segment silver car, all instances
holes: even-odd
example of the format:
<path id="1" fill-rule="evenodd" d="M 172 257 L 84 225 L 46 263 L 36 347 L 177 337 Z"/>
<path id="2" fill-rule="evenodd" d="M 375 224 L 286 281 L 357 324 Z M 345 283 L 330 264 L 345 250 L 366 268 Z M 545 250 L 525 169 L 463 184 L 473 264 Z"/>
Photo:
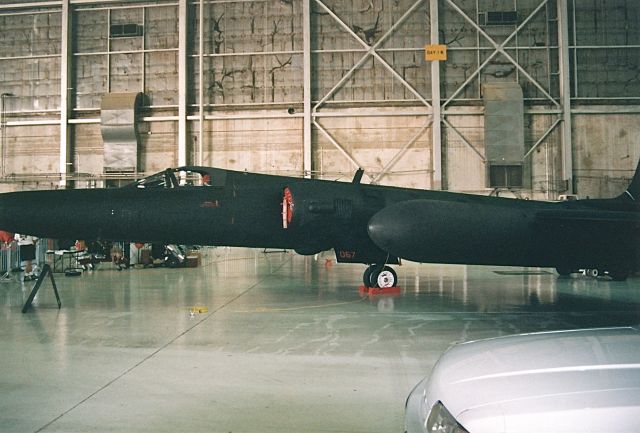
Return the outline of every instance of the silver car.
<path id="1" fill-rule="evenodd" d="M 607 328 L 526 334 L 483 340 L 455 345 L 443 354 L 436 364 L 430 376 L 417 385 L 407 399 L 405 413 L 405 431 L 409 433 L 421 432 L 458 433 L 494 433 L 507 432 L 529 433 L 640 432 L 640 331 L 634 328 Z"/>

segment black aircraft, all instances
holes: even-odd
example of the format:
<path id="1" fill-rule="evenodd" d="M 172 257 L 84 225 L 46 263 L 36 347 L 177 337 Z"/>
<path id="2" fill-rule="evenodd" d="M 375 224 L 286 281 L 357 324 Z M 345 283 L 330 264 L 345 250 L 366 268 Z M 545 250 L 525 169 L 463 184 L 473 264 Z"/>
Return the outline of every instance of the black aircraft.
<path id="1" fill-rule="evenodd" d="M 79 189 L 7 193 L 0 195 L 0 229 L 50 238 L 124 240 L 165 243 L 292 249 L 301 254 L 310 255 L 334 248 L 338 262 L 368 264 L 363 280 L 367 287 L 392 287 L 398 278 L 389 264 L 399 264 L 401 258 L 418 262 L 512 266 L 555 267 L 562 276 L 582 268 L 597 270 L 621 281 L 640 268 L 640 163 L 629 188 L 617 198 L 555 202 L 546 202 L 361 184 L 362 170 L 358 171 L 352 183 L 275 176 L 196 166 L 168 169 L 119 189 Z"/>

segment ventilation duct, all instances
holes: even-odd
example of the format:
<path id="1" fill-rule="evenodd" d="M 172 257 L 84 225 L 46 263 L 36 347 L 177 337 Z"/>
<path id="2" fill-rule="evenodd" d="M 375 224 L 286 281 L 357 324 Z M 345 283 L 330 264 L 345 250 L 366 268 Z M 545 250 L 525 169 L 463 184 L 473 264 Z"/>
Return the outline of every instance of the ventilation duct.
<path id="1" fill-rule="evenodd" d="M 485 12 L 478 13 L 478 23 L 480 26 L 503 25 L 514 25 L 518 24 L 518 15 L 517 11 L 489 11 Z"/>
<path id="2" fill-rule="evenodd" d="M 487 83 L 483 85 L 483 97 L 485 109 L 484 113 L 485 129 L 485 139 L 486 157 L 488 162 L 490 187 L 523 187 L 522 166 L 525 152 L 524 145 L 524 112 L 523 93 L 519 84 L 514 82 L 507 83 Z"/>
<path id="3" fill-rule="evenodd" d="M 143 36 L 144 32 L 144 27 L 140 25 L 136 24 L 122 24 L 118 25 L 110 25 L 110 37 L 113 38 L 134 37 Z"/>
<path id="4" fill-rule="evenodd" d="M 101 103 L 101 130 L 104 146 L 104 172 L 136 172 L 137 168 L 139 141 L 137 126 L 138 111 L 142 103 L 142 92 L 136 93 L 110 93 L 103 95 Z"/>

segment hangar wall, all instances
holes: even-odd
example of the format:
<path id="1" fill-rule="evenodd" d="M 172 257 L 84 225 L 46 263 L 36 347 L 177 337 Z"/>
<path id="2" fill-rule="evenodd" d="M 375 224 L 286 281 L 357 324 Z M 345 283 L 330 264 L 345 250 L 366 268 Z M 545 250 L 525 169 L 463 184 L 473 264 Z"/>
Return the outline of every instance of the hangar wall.
<path id="1" fill-rule="evenodd" d="M 349 179 L 357 166 L 365 168 L 371 182 L 401 186 L 442 187 L 452 190 L 491 194 L 485 157 L 482 85 L 488 82 L 518 82 L 523 90 L 525 109 L 525 135 L 524 186 L 518 195 L 550 199 L 574 189 L 582 197 L 610 196 L 623 190 L 640 155 L 638 118 L 640 114 L 640 4 L 631 1 L 523 0 L 309 0 L 111 1 L 66 0 L 0 4 L 0 91 L 3 95 L 1 189 L 52 188 L 74 181 L 77 186 L 100 186 L 104 184 L 99 108 L 102 95 L 108 92 L 141 92 L 145 94 L 139 173 L 121 176 L 124 180 L 182 163 L 212 165 L 235 169 L 333 179 Z M 424 46 L 432 41 L 448 45 L 448 58 L 434 71 L 424 57 Z M 434 133 L 434 111 L 440 113 L 442 134 Z M 563 134 L 563 125 L 571 125 L 571 134 Z M 429 36 L 433 29 L 439 40 Z"/>

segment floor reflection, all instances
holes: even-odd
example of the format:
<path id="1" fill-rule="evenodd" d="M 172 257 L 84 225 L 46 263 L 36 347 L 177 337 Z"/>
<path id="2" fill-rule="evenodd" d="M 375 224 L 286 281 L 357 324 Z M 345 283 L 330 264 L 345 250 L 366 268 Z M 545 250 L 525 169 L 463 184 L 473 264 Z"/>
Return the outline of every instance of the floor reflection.
<path id="1" fill-rule="evenodd" d="M 500 268 L 473 266 L 444 266 L 411 264 L 400 269 L 402 292 L 399 297 L 386 297 L 375 300 L 376 309 L 380 312 L 446 313 L 491 314 L 525 314 L 540 315 L 540 323 L 547 322 L 547 328 L 590 327 L 632 325 L 640 324 L 640 294 L 638 290 L 638 278 L 634 277 L 624 282 L 616 282 L 603 278 L 596 279 L 580 275 L 576 275 L 569 278 L 561 278 L 549 269 L 521 269 L 495 270 Z"/>
<path id="2" fill-rule="evenodd" d="M 406 395 L 418 380 L 427 375 L 442 352 L 454 343 L 525 332 L 640 324 L 640 280 L 637 276 L 623 283 L 577 276 L 559 279 L 550 269 L 405 264 L 397 269 L 401 291 L 396 295 L 362 296 L 358 290 L 365 266 L 336 264 L 330 254 L 307 258 L 290 253 L 215 248 L 203 251 L 202 267 L 191 269 L 135 269 L 119 272 L 108 266 L 75 278 L 55 275 L 63 306 L 58 310 L 52 289 L 41 287 L 35 308 L 24 315 L 19 312 L 33 285 L 16 280 L 0 286 L 0 372 L 9 384 L 0 398 L 5 413 L 16 413 L 14 432 L 35 431 L 51 422 L 53 414 L 67 414 L 51 425 L 57 431 L 131 431 L 144 413 L 158 416 L 167 427 L 161 431 L 178 431 L 176 415 L 218 426 L 225 413 L 225 431 L 263 431 L 246 421 L 246 402 L 269 402 L 251 408 L 261 427 L 266 419 L 282 420 L 276 431 L 299 431 L 313 419 L 314 431 L 356 431 L 327 426 L 327 419 L 342 422 L 345 413 L 353 414 L 360 431 L 399 431 Z M 207 314 L 190 315 L 190 306 L 208 306 Z M 23 417 L 25 406 L 40 408 Z M 361 416 L 363 408 L 374 408 L 366 417 Z"/>

